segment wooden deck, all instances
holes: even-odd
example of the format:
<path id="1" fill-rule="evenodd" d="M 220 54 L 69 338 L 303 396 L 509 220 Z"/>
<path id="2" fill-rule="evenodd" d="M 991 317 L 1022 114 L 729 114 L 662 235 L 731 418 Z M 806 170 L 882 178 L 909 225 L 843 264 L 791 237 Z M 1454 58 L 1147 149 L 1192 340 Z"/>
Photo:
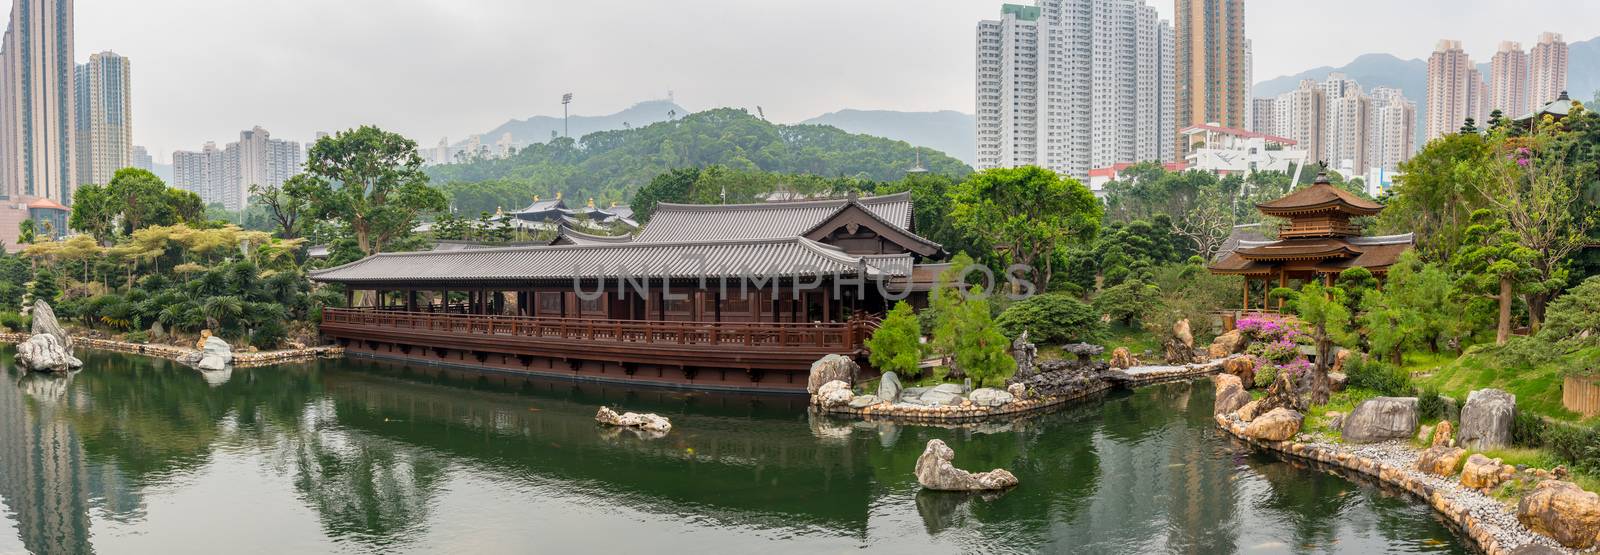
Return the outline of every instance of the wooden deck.
<path id="1" fill-rule="evenodd" d="M 716 389 L 802 389 L 811 363 L 830 353 L 856 357 L 864 354 L 863 343 L 874 327 L 871 321 L 859 320 L 843 323 L 746 323 L 523 317 L 364 309 L 328 309 L 323 312 L 322 333 L 345 345 L 350 353 L 408 359 L 461 366 L 482 366 L 505 370 L 615 382 L 646 381 L 659 385 Z"/>

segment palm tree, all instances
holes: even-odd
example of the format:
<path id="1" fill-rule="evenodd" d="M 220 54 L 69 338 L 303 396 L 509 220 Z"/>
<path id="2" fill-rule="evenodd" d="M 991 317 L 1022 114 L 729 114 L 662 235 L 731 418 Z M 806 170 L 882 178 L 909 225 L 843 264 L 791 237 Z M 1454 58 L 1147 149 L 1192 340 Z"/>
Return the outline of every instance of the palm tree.
<path id="1" fill-rule="evenodd" d="M 221 329 L 223 321 L 234 320 L 243 314 L 244 303 L 238 296 L 220 295 L 206 299 L 202 306 L 202 310 L 208 326 L 213 329 Z"/>

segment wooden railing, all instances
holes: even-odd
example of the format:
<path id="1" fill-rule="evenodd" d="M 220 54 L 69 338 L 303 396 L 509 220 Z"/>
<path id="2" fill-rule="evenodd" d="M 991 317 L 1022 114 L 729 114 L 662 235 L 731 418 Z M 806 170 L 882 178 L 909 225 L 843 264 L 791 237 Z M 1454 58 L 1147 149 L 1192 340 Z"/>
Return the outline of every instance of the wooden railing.
<path id="1" fill-rule="evenodd" d="M 354 326 L 448 334 L 509 336 L 584 342 L 802 349 L 845 353 L 859 351 L 875 322 L 868 320 L 855 320 L 844 323 L 752 323 L 661 321 L 532 317 L 418 312 L 365 309 L 324 309 L 323 326 Z"/>

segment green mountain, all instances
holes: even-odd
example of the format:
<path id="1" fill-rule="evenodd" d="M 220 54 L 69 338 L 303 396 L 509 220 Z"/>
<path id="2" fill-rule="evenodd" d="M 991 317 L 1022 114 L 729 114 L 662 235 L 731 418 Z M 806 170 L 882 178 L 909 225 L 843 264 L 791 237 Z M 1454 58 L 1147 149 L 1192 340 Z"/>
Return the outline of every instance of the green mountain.
<path id="1" fill-rule="evenodd" d="M 508 209 L 519 207 L 535 194 L 547 197 L 559 192 L 572 199 L 593 198 L 605 202 L 625 200 L 658 174 L 677 168 L 719 165 L 734 169 L 888 181 L 901 178 L 915 165 L 919 151 L 906 142 L 851 133 L 827 125 L 775 125 L 739 109 L 723 108 L 693 114 L 640 127 L 591 133 L 575 141 L 564 138 L 529 146 L 504 159 L 480 159 L 465 163 L 431 166 L 425 169 L 434 183 L 455 190 L 466 184 L 493 182 L 494 189 L 519 191 L 515 199 L 506 199 L 502 205 Z M 921 162 L 929 171 L 960 178 L 973 171 L 964 162 L 924 147 L 920 151 Z"/>
<path id="2" fill-rule="evenodd" d="M 806 120 L 801 123 L 828 125 L 850 132 L 877 136 L 904 141 L 913 145 L 926 147 L 943 152 L 971 164 L 975 162 L 976 147 L 975 134 L 975 115 L 949 110 L 930 112 L 906 112 L 887 110 L 866 110 L 844 109 Z"/>

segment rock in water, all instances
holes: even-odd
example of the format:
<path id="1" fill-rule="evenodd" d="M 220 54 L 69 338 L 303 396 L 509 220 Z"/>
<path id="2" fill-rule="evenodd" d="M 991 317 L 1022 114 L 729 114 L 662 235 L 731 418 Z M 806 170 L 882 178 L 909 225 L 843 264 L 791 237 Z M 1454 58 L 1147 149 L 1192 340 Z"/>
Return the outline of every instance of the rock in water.
<path id="1" fill-rule="evenodd" d="M 1251 395 L 1245 391 L 1239 378 L 1230 374 L 1217 374 L 1212 377 L 1215 385 L 1215 395 L 1214 414 L 1229 414 L 1233 413 L 1252 401 Z"/>
<path id="2" fill-rule="evenodd" d="M 31 311 L 31 333 L 35 335 L 44 334 L 54 335 L 63 348 L 70 352 L 73 347 L 73 341 L 59 323 L 51 306 L 43 300 L 36 300 Z"/>
<path id="3" fill-rule="evenodd" d="M 1516 411 L 1515 396 L 1503 390 L 1489 388 L 1471 391 L 1460 413 L 1461 429 L 1459 435 L 1459 444 L 1472 449 L 1492 449 L 1511 445 L 1511 428 Z"/>
<path id="4" fill-rule="evenodd" d="M 825 356 L 813 363 L 810 369 L 807 388 L 808 393 L 815 395 L 821 386 L 831 381 L 842 381 L 849 385 L 854 384 L 859 367 L 854 361 L 847 357 L 835 354 Z"/>
<path id="5" fill-rule="evenodd" d="M 854 394 L 849 384 L 839 380 L 835 380 L 827 383 L 819 388 L 814 398 L 817 404 L 825 408 L 834 408 L 849 405 L 854 398 Z"/>
<path id="6" fill-rule="evenodd" d="M 48 333 L 40 333 L 32 336 L 27 340 L 17 345 L 14 359 L 19 366 L 30 371 L 41 372 L 64 372 L 80 368 L 84 365 L 64 347 L 56 335 Z"/>
<path id="7" fill-rule="evenodd" d="M 612 426 L 638 428 L 645 431 L 665 433 L 670 431 L 672 426 L 668 419 L 652 413 L 641 414 L 630 412 L 619 414 L 607 407 L 601 406 L 597 412 L 595 420 L 599 423 Z"/>
<path id="8" fill-rule="evenodd" d="M 1494 487 L 1507 480 L 1515 473 L 1514 467 L 1502 463 L 1500 459 L 1491 459 L 1481 454 L 1472 454 L 1466 461 L 1461 472 L 1460 483 L 1466 487 L 1480 490 Z"/>
<path id="9" fill-rule="evenodd" d="M 896 373 L 891 371 L 885 373 L 881 376 L 876 394 L 878 398 L 891 401 L 899 399 L 903 389 L 902 385 Z"/>
<path id="10" fill-rule="evenodd" d="M 204 339 L 201 357 L 196 365 L 199 370 L 215 371 L 222 370 L 232 363 L 234 357 L 231 351 L 231 347 L 225 340 L 213 335 Z"/>
<path id="11" fill-rule="evenodd" d="M 980 388 L 971 392 L 968 397 L 974 405 L 985 407 L 997 407 L 1009 404 L 1014 401 L 1014 397 L 1010 392 L 992 388 Z"/>
<path id="12" fill-rule="evenodd" d="M 1212 358 L 1223 358 L 1243 351 L 1244 343 L 1243 334 L 1236 329 L 1222 334 L 1216 337 L 1213 342 L 1208 348 L 1208 355 Z"/>
<path id="13" fill-rule="evenodd" d="M 1343 438 L 1346 442 L 1357 443 L 1370 443 L 1393 439 L 1408 439 L 1413 437 L 1418 426 L 1417 397 L 1375 397 L 1362 402 L 1343 420 L 1341 430 Z"/>
<path id="14" fill-rule="evenodd" d="M 1421 453 L 1416 463 L 1416 468 L 1423 472 L 1439 476 L 1449 476 L 1454 474 L 1456 467 L 1466 455 L 1466 450 L 1459 448 L 1438 446 L 1428 448 Z"/>
<path id="15" fill-rule="evenodd" d="M 1303 418 L 1299 412 L 1287 408 L 1279 407 L 1265 414 L 1258 416 L 1247 425 L 1243 433 L 1248 437 L 1268 441 L 1285 441 L 1294 436 L 1299 431 Z"/>
<path id="16" fill-rule="evenodd" d="M 1019 480 L 1011 473 L 1003 469 L 997 469 L 981 473 L 973 473 L 955 468 L 952 463 L 954 456 L 954 451 L 941 440 L 933 439 L 928 442 L 924 452 L 916 462 L 915 475 L 920 485 L 928 489 L 944 491 L 981 491 L 1005 489 L 1016 486 Z"/>
<path id="17" fill-rule="evenodd" d="M 1565 547 L 1582 550 L 1600 547 L 1600 495 L 1585 491 L 1572 482 L 1557 480 L 1547 480 L 1539 483 L 1533 492 L 1523 497 L 1517 507 L 1517 520 L 1531 530 L 1552 538 Z"/>

